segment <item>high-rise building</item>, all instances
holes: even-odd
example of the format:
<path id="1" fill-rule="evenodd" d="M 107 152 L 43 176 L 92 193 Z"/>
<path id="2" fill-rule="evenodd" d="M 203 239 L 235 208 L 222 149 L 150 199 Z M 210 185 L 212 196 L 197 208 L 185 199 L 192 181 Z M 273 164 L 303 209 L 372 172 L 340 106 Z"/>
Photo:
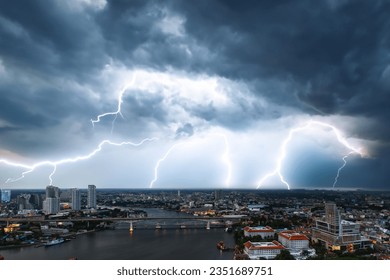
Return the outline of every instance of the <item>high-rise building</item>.
<path id="1" fill-rule="evenodd" d="M 10 202 L 11 198 L 11 190 L 7 189 L 2 189 L 1 192 L 1 202 L 8 203 L 6 202 Z"/>
<path id="2" fill-rule="evenodd" d="M 315 241 L 321 241 L 325 243 L 327 247 L 336 250 L 347 248 L 349 246 L 357 248 L 363 248 L 371 244 L 370 243 L 369 240 L 365 239 L 360 233 L 360 225 L 356 223 L 350 221 L 342 220 L 340 213 L 335 203 L 325 203 L 325 218 L 316 220 L 316 224 L 312 231 L 312 239 Z"/>
<path id="3" fill-rule="evenodd" d="M 51 185 L 46 187 L 46 198 L 60 198 L 60 195 L 59 188 Z"/>
<path id="4" fill-rule="evenodd" d="M 40 195 L 38 194 L 32 194 L 30 199 L 30 203 L 32 204 L 35 209 L 42 209 L 42 200 Z"/>
<path id="5" fill-rule="evenodd" d="M 59 212 L 60 208 L 60 192 L 58 187 L 52 186 L 51 185 L 46 187 L 46 197 L 43 203 L 43 211 L 47 214 L 55 214 Z"/>
<path id="6" fill-rule="evenodd" d="M 18 210 L 29 210 L 34 209 L 34 205 L 30 202 L 32 195 L 30 194 L 21 194 L 17 196 L 16 201 L 18 206 Z"/>
<path id="7" fill-rule="evenodd" d="M 89 208 L 96 208 L 96 186 L 94 185 L 88 185 L 88 189 L 87 206 Z"/>
<path id="8" fill-rule="evenodd" d="M 48 199 L 47 197 L 43 203 L 43 211 L 47 214 L 56 214 L 59 212 L 60 208 L 60 202 L 59 198 L 53 198 L 49 197 Z"/>
<path id="9" fill-rule="evenodd" d="M 81 209 L 81 201 L 80 190 L 76 188 L 73 188 L 71 191 L 71 197 L 72 209 L 75 211 L 77 211 Z"/>

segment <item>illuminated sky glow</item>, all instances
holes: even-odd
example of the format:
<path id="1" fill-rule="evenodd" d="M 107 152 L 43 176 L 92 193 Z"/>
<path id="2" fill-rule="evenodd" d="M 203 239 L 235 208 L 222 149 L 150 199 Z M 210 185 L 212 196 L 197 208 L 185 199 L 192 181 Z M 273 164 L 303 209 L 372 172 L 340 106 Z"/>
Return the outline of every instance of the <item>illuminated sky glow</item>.
<path id="1" fill-rule="evenodd" d="M 51 183 L 60 187 L 84 187 L 91 183 L 103 188 L 288 188 L 386 188 L 389 180 L 390 130 L 388 124 L 390 109 L 390 38 L 388 34 L 390 4 L 384 1 L 374 4 L 369 1 L 341 1 L 264 3 L 260 1 L 104 1 L 39 1 L 8 1 L 0 4 L 0 188 L 41 188 Z"/>

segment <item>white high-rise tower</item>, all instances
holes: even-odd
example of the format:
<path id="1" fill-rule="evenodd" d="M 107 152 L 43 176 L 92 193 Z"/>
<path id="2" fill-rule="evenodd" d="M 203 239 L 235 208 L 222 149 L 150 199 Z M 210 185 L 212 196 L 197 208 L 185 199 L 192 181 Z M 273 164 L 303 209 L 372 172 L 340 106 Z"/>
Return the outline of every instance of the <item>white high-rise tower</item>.
<path id="1" fill-rule="evenodd" d="M 72 210 L 77 211 L 81 209 L 81 201 L 80 190 L 76 188 L 73 188 L 71 191 L 71 192 Z"/>
<path id="2" fill-rule="evenodd" d="M 90 208 L 96 208 L 96 186 L 94 185 L 88 185 L 88 190 L 87 207 Z"/>

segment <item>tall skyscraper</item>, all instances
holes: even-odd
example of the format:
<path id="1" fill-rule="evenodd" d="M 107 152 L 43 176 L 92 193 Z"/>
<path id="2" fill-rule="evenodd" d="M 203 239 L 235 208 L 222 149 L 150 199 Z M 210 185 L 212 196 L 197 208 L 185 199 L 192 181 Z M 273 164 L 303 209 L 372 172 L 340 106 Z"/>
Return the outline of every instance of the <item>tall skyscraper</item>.
<path id="1" fill-rule="evenodd" d="M 342 220 L 341 217 L 340 212 L 335 203 L 331 202 L 325 204 L 325 217 L 321 219 L 316 219 L 315 227 L 312 228 L 312 241 L 321 241 L 325 243 L 327 247 L 336 250 L 344 249 L 351 245 L 356 248 L 363 248 L 370 245 L 372 243 L 360 234 L 360 225 L 356 223 L 350 221 Z"/>
<path id="2" fill-rule="evenodd" d="M 7 189 L 2 189 L 1 192 L 1 202 L 8 203 L 6 202 L 10 202 L 11 198 L 11 190 Z"/>
<path id="3" fill-rule="evenodd" d="M 325 211 L 326 221 L 331 224 L 339 224 L 340 218 L 340 214 L 335 203 L 331 202 L 327 203 L 325 203 Z"/>
<path id="4" fill-rule="evenodd" d="M 96 208 L 96 186 L 94 185 L 88 185 L 88 190 L 87 207 L 90 208 Z"/>
<path id="5" fill-rule="evenodd" d="M 72 209 L 75 211 L 77 211 L 81 209 L 81 201 L 80 190 L 76 188 L 73 188 L 71 191 L 71 195 Z"/>
<path id="6" fill-rule="evenodd" d="M 59 212 L 60 208 L 60 192 L 58 187 L 52 186 L 47 186 L 46 189 L 46 197 L 44 202 L 43 203 L 43 211 L 47 214 L 55 214 Z"/>
<path id="7" fill-rule="evenodd" d="M 59 188 L 51 185 L 46 187 L 46 198 L 60 198 L 60 195 Z"/>

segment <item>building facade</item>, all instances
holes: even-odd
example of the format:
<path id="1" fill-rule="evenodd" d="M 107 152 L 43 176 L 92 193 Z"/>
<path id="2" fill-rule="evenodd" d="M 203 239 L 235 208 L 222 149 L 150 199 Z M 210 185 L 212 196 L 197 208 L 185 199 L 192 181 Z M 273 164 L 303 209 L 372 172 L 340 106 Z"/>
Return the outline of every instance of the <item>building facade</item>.
<path id="1" fill-rule="evenodd" d="M 355 248 L 363 248 L 369 246 L 370 244 L 369 240 L 360 235 L 360 225 L 356 223 L 344 220 L 342 220 L 340 216 L 340 212 L 337 208 L 335 203 L 325 203 L 325 218 L 316 220 L 316 224 L 312 231 L 312 237 L 313 241 L 321 241 L 325 243 L 327 247 L 336 250 L 344 249 L 351 246 Z"/>
<path id="2" fill-rule="evenodd" d="M 244 228 L 244 235 L 245 237 L 249 237 L 260 236 L 262 239 L 273 238 L 275 234 L 275 232 L 272 228 L 268 226 L 262 227 L 263 226 L 255 227 L 250 227 L 248 226 Z"/>
<path id="3" fill-rule="evenodd" d="M 60 198 L 60 192 L 59 188 L 51 185 L 46 187 L 46 198 Z"/>
<path id="4" fill-rule="evenodd" d="M 46 187 L 46 197 L 44 201 L 43 202 L 43 212 L 47 214 L 56 214 L 59 212 L 60 208 L 60 192 L 58 187 L 52 186 L 51 185 Z"/>
<path id="5" fill-rule="evenodd" d="M 248 256 L 249 258 L 253 260 L 260 259 L 272 259 L 276 257 L 281 251 L 285 249 L 285 247 L 277 241 L 267 242 L 255 242 L 247 241 L 244 245 L 244 251 Z"/>
<path id="6" fill-rule="evenodd" d="M 287 231 L 283 231 L 278 234 L 278 241 L 284 246 L 289 249 L 298 250 L 310 249 L 309 248 L 309 239 L 306 235 L 298 233 L 294 231 L 290 230 L 285 230 Z"/>
<path id="7" fill-rule="evenodd" d="M 2 189 L 1 192 L 1 202 L 6 203 L 10 202 L 11 200 L 11 190 L 7 189 Z"/>
<path id="8" fill-rule="evenodd" d="M 81 210 L 81 199 L 80 190 L 76 188 L 73 188 L 71 191 L 71 196 L 72 210 L 77 211 Z"/>
<path id="9" fill-rule="evenodd" d="M 89 208 L 96 208 L 96 186 L 94 185 L 88 185 L 88 189 L 87 206 Z"/>
<path id="10" fill-rule="evenodd" d="M 43 210 L 45 214 L 56 214 L 59 212 L 60 208 L 60 202 L 59 198 L 53 198 L 49 197 L 48 199 L 47 197 L 43 203 Z"/>

